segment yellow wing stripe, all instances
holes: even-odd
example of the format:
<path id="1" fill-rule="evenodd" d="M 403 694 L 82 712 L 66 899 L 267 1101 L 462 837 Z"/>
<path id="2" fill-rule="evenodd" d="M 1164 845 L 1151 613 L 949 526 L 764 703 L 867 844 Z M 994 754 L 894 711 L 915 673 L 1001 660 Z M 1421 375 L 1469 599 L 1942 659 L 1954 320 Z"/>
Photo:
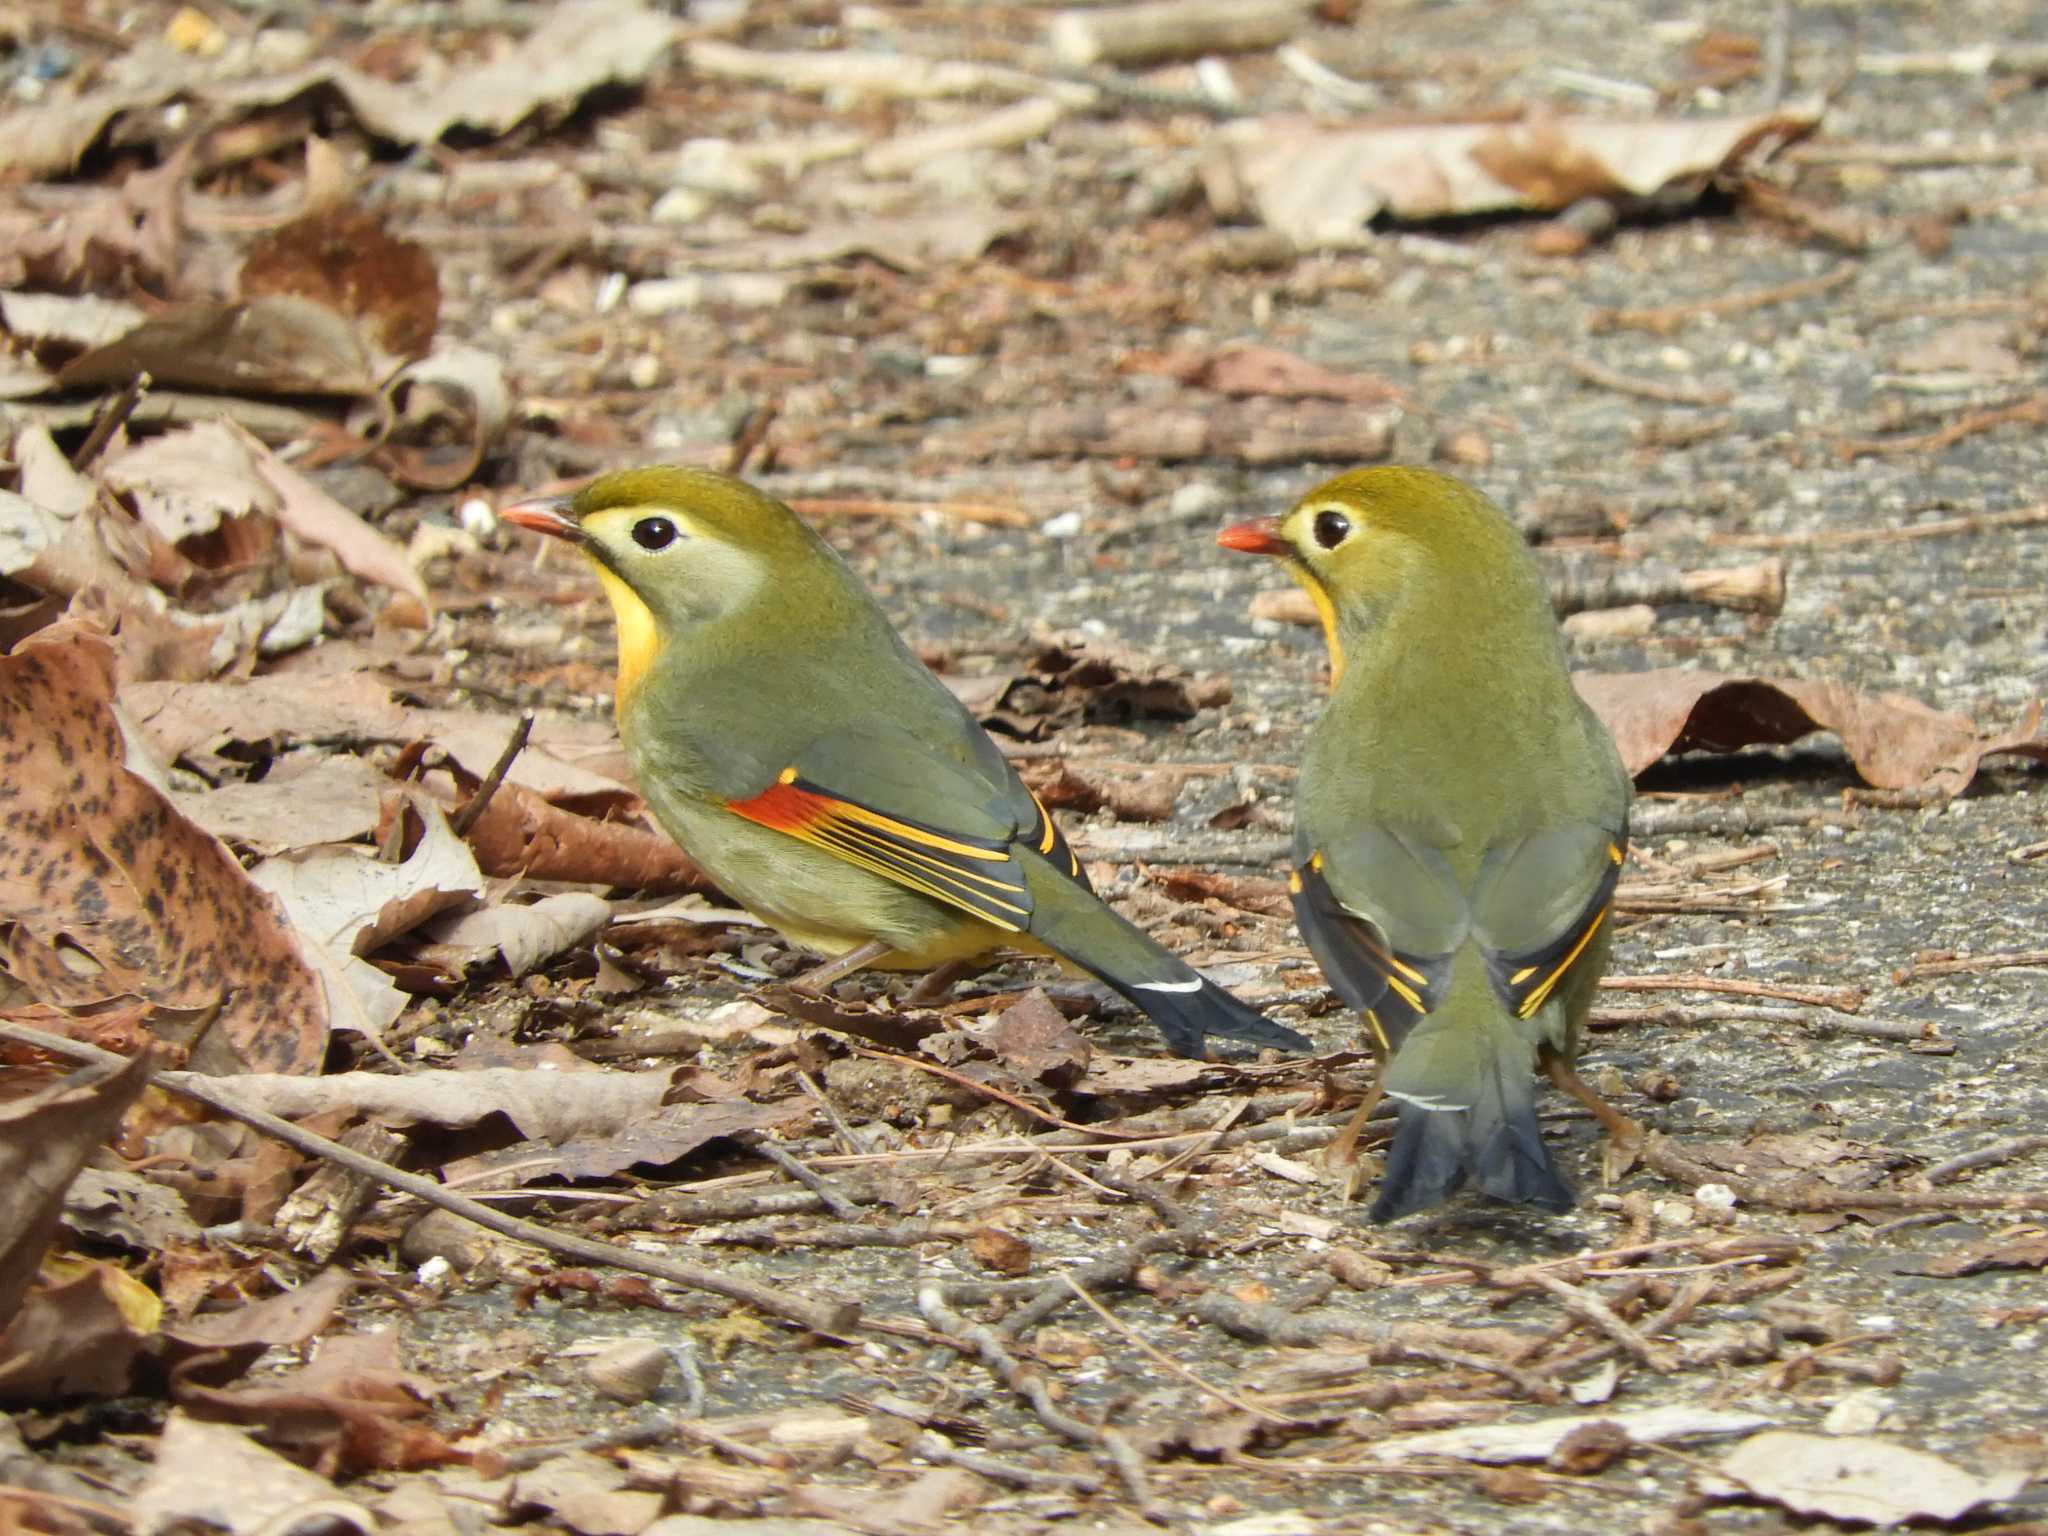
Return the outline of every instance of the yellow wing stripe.
<path id="1" fill-rule="evenodd" d="M 1520 1018 L 1528 1018 L 1541 1008 L 1559 981 L 1579 957 L 1601 927 L 1612 909 L 1611 902 L 1597 912 L 1570 949 L 1537 987 L 1533 989 L 1517 1011 Z"/>

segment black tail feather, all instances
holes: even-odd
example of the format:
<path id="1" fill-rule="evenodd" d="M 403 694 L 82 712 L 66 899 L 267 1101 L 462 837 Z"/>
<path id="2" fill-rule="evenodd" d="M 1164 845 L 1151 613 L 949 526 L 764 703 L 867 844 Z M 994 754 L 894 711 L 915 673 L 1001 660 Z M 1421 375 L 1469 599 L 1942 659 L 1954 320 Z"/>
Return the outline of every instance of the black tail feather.
<path id="1" fill-rule="evenodd" d="M 1506 1102 L 1499 1093 L 1489 1093 L 1471 1110 L 1430 1110 L 1407 1102 L 1400 1105 L 1397 1129 L 1370 1217 L 1374 1222 L 1386 1222 L 1439 1203 L 1471 1179 L 1482 1192 L 1505 1202 L 1529 1204 L 1560 1213 L 1573 1207 L 1575 1196 L 1541 1137 L 1531 1092 L 1525 1089 Z"/>
<path id="2" fill-rule="evenodd" d="M 1111 987 L 1153 1019 L 1174 1054 L 1198 1060 L 1205 1056 L 1205 1038 L 1212 1035 L 1302 1055 L 1313 1054 L 1313 1042 L 1298 1032 L 1270 1020 L 1215 983 L 1188 969 L 1185 978 L 1201 982 L 1198 989 L 1183 991 L 1161 990 L 1158 984 L 1127 983 L 1103 977 Z"/>

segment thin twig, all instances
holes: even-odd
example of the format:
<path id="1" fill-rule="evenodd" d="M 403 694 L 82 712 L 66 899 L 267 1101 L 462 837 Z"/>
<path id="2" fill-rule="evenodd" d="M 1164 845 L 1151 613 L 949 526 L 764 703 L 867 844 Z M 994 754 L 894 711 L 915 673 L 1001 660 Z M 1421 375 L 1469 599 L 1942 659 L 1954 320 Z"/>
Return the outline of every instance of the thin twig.
<path id="1" fill-rule="evenodd" d="M 1695 406 L 1717 406 L 1729 404 L 1733 397 L 1728 390 L 1695 388 L 1626 374 L 1584 357 L 1568 356 L 1565 363 L 1571 373 L 1584 382 L 1621 393 L 1662 403 Z"/>
<path id="2" fill-rule="evenodd" d="M 1928 1167 L 1922 1175 L 1931 1185 L 1945 1182 L 1965 1172 L 2006 1163 L 2040 1150 L 2048 1149 L 2048 1135 L 2030 1135 L 1999 1142 L 1945 1160 Z"/>
<path id="3" fill-rule="evenodd" d="M 1852 261 L 1816 278 L 1796 281 L 1769 288 L 1745 291 L 1693 303 L 1649 308 L 1599 310 L 1590 317 L 1590 326 L 1595 332 L 1623 328 L 1643 329 L 1659 335 L 1674 332 L 1693 319 L 1710 316 L 1726 317 L 1790 301 L 1818 297 L 1852 280 L 1861 269 Z"/>
<path id="4" fill-rule="evenodd" d="M 1972 514 L 1901 526 L 1854 529 L 1827 529 L 1798 534 L 1747 534 L 1717 533 L 1707 535 L 1710 544 L 1744 548 L 1777 550 L 1813 548 L 1836 548 L 1872 543 L 1894 543 L 1973 534 L 1995 529 L 2048 524 L 2048 503 L 2001 512 Z"/>
<path id="5" fill-rule="evenodd" d="M 106 403 L 90 424 L 85 437 L 71 455 L 70 463 L 73 470 L 83 472 L 99 457 L 113 437 L 132 416 L 152 383 L 151 377 L 146 371 L 137 373 L 122 390 Z"/>
<path id="6" fill-rule="evenodd" d="M 1603 1333 L 1617 1345 L 1648 1367 L 1661 1373 L 1673 1371 L 1677 1363 L 1670 1350 L 1653 1342 L 1619 1315 L 1599 1296 L 1542 1269 L 1515 1271 L 1515 1276 L 1556 1296 L 1567 1312 Z"/>
<path id="7" fill-rule="evenodd" d="M 1274 1413 L 1213 1385 L 1145 1340 L 1112 1313 L 1068 1274 L 1059 1277 L 1077 1298 L 1137 1350 L 1162 1368 L 1186 1381 L 1203 1393 L 1238 1411 L 1276 1425 L 1289 1425 L 1295 1422 L 1284 1415 Z"/>
<path id="8" fill-rule="evenodd" d="M 2019 424 L 2038 426 L 2048 424 L 2048 394 L 2040 394 L 2005 406 L 1970 413 L 1933 432 L 1890 438 L 1845 438 L 1836 443 L 1836 452 L 1845 462 L 1867 455 L 1888 455 L 1943 450 L 1964 439 L 2005 426 Z"/>
<path id="9" fill-rule="evenodd" d="M 751 1149 L 781 1169 L 793 1179 L 815 1193 L 833 1215 L 845 1222 L 857 1222 L 861 1214 L 859 1205 L 842 1193 L 826 1178 L 809 1167 L 766 1135 L 756 1134 L 745 1139 Z"/>
<path id="10" fill-rule="evenodd" d="M 235 1102 L 231 1089 L 200 1073 L 160 1070 L 153 1074 L 154 1083 L 309 1155 L 329 1161 L 501 1235 L 581 1263 L 619 1268 L 722 1296 L 821 1333 L 844 1335 L 858 1323 L 859 1309 L 855 1302 L 808 1297 L 717 1271 L 555 1231 L 452 1192 L 436 1182 L 353 1151 L 282 1118 Z M 118 1054 L 18 1024 L 0 1021 L 0 1036 L 73 1060 L 96 1064 L 119 1064 Z"/>
<path id="11" fill-rule="evenodd" d="M 1661 976 L 1610 976 L 1602 978 L 1600 985 L 1606 990 L 1637 992 L 1656 991 L 1689 991 L 1772 998 L 1850 1013 L 1859 1012 L 1865 1000 L 1865 994 L 1858 988 L 1809 987 L 1753 981 L 1739 978 L 1692 974 Z"/>
<path id="12" fill-rule="evenodd" d="M 1892 972 L 1892 981 L 1897 984 L 1939 976 L 1976 973 L 2007 968 L 2027 968 L 2048 966 L 2048 948 L 1913 962 Z"/>
<path id="13" fill-rule="evenodd" d="M 479 819 L 503 782 L 514 761 L 528 743 L 536 718 L 531 710 L 522 713 L 507 744 L 474 793 L 449 821 L 450 829 L 458 838 L 466 835 Z"/>
<path id="14" fill-rule="evenodd" d="M 1936 1190 L 1854 1190 L 1837 1188 L 1811 1178 L 1750 1178 L 1702 1164 L 1679 1153 L 1667 1138 L 1652 1132 L 1639 1153 L 1644 1166 L 1664 1176 L 1696 1188 L 1714 1182 L 1730 1188 L 1740 1202 L 1766 1208 L 1802 1212 L 1951 1210 L 2048 1211 L 2048 1193 L 2023 1191 L 1983 1195 Z"/>
<path id="15" fill-rule="evenodd" d="M 946 1335 L 956 1352 L 974 1355 L 1000 1382 L 1024 1400 L 1041 1422 L 1065 1440 L 1105 1454 L 1117 1471 L 1127 1494 L 1149 1518 L 1163 1518 L 1164 1512 L 1151 1489 L 1143 1466 L 1123 1437 L 1072 1416 L 1056 1405 L 1044 1380 L 1015 1357 L 990 1327 L 970 1323 L 946 1304 L 942 1286 L 928 1281 L 917 1288 L 917 1307 L 933 1328 Z"/>
<path id="16" fill-rule="evenodd" d="M 1104 1481 L 1094 1474 L 1058 1472 L 1022 1467 L 983 1453 L 962 1450 L 937 1432 L 927 1430 L 910 1445 L 911 1453 L 936 1464 L 959 1466 L 997 1483 L 1033 1491 L 1093 1494 L 1101 1490 Z"/>

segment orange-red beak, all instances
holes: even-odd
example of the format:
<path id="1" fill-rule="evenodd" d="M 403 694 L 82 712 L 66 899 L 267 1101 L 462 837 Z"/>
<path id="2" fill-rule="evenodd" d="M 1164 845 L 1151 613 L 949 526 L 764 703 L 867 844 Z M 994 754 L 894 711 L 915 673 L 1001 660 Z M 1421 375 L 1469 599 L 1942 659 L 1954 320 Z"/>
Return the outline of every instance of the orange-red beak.
<path id="1" fill-rule="evenodd" d="M 1266 517 L 1231 525 L 1217 534 L 1217 545 L 1234 551 L 1272 556 L 1284 555 L 1290 551 L 1290 546 L 1280 533 L 1280 518 Z"/>
<path id="2" fill-rule="evenodd" d="M 545 497 L 526 500 L 501 508 L 498 515 L 504 521 L 526 529 L 564 540 L 577 541 L 582 537 L 575 521 L 565 514 L 570 499 L 562 497 Z"/>

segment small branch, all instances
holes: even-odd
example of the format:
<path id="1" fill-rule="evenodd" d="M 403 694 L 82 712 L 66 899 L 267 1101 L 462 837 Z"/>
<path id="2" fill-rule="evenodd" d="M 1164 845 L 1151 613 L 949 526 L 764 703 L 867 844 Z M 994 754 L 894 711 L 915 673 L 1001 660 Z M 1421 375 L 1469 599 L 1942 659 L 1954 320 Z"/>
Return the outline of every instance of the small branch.
<path id="1" fill-rule="evenodd" d="M 1836 443 L 1836 452 L 1845 462 L 1867 455 L 1886 455 L 1941 451 L 1966 438 L 2009 425 L 2022 424 L 2035 426 L 2048 425 L 2048 394 L 2042 394 L 2005 406 L 1971 413 L 1933 432 L 1893 438 L 1845 438 Z"/>
<path id="2" fill-rule="evenodd" d="M 1861 1011 L 1866 995 L 1858 988 L 1804 987 L 1694 974 L 1663 976 L 1607 976 L 1599 983 L 1603 989 L 1632 992 L 1663 991 L 1688 991 L 1771 998 L 1852 1013 Z"/>
<path id="3" fill-rule="evenodd" d="M 916 1439 L 910 1447 L 911 1453 L 936 1464 L 958 1466 L 1000 1484 L 1032 1491 L 1092 1494 L 1101 1491 L 1103 1480 L 1094 1474 L 1056 1472 L 1018 1466 L 983 1453 L 961 1450 L 936 1431 L 927 1431 Z"/>
<path id="4" fill-rule="evenodd" d="M 148 372 L 139 372 L 118 394 L 108 401 L 92 421 L 85 437 L 71 456 L 70 463 L 73 470 L 83 472 L 99 457 L 113 437 L 129 420 L 141 403 L 152 382 Z"/>
<path id="5" fill-rule="evenodd" d="M 722 1296 L 820 1333 L 845 1335 L 858 1323 L 859 1307 L 853 1301 L 816 1299 L 711 1270 L 555 1231 L 456 1194 L 436 1182 L 363 1155 L 276 1116 L 236 1103 L 231 1089 L 200 1073 L 160 1070 L 152 1074 L 155 1083 L 313 1157 L 324 1159 L 504 1236 L 580 1263 L 618 1268 Z M 74 1060 L 97 1064 L 117 1064 L 124 1059 L 100 1048 L 16 1024 L 0 1022 L 0 1036 Z"/>
<path id="6" fill-rule="evenodd" d="M 1974 1151 L 1944 1160 L 1927 1168 L 1922 1175 L 1930 1185 L 1943 1183 L 1965 1172 L 2006 1163 L 2040 1150 L 2048 1149 L 2048 1135 L 2030 1135 L 1992 1144 Z"/>
<path id="7" fill-rule="evenodd" d="M 843 1194 L 827 1179 L 813 1170 L 766 1135 L 757 1134 L 746 1138 L 746 1144 L 755 1152 L 781 1169 L 798 1183 L 815 1193 L 833 1215 L 843 1222 L 857 1222 L 861 1214 L 858 1204 Z"/>
<path id="8" fill-rule="evenodd" d="M 1696 1188 L 1714 1182 L 1731 1188 L 1739 1201 L 1766 1208 L 1799 1212 L 1918 1210 L 2048 1211 L 2048 1193 L 2028 1192 L 1976 1195 L 1958 1192 L 1842 1189 L 1809 1178 L 1754 1179 L 1698 1163 L 1678 1152 L 1668 1138 L 1652 1132 L 1640 1152 L 1642 1164 L 1663 1176 Z"/>
<path id="9" fill-rule="evenodd" d="M 1696 1006 L 1670 1005 L 1638 1009 L 1594 1009 L 1588 1020 L 1589 1028 L 1603 1030 L 1644 1026 L 1667 1027 L 1702 1027 L 1733 1023 L 1759 1023 L 1787 1027 L 1822 1036 L 1844 1034 L 1876 1039 L 1911 1042 L 1936 1042 L 1942 1039 L 1934 1022 L 1905 1019 L 1866 1019 L 1858 1017 L 1819 1016 L 1766 1006 L 1746 1004 L 1715 1004 Z"/>
<path id="10" fill-rule="evenodd" d="M 2041 949 L 1918 961 L 1893 971 L 1892 979 L 1895 985 L 1940 976 L 1978 973 L 2007 968 L 2027 968 L 2048 966 L 2048 949 Z"/>
<path id="11" fill-rule="evenodd" d="M 1626 374 L 1587 358 L 1569 355 L 1566 364 L 1571 373 L 1584 382 L 1621 393 L 1662 403 L 1695 406 L 1721 406 L 1730 403 L 1734 396 L 1727 390 L 1695 388 Z"/>
<path id="12" fill-rule="evenodd" d="M 946 1304 L 940 1284 L 928 1281 L 917 1288 L 918 1309 L 933 1328 L 948 1336 L 948 1344 L 961 1354 L 972 1354 L 1010 1390 L 1025 1401 L 1039 1420 L 1061 1438 L 1101 1453 L 1115 1466 L 1127 1494 L 1149 1518 L 1164 1519 L 1164 1510 L 1152 1492 L 1143 1466 L 1124 1438 L 1067 1414 L 1054 1401 L 1043 1379 L 1014 1356 L 990 1327 L 972 1324 Z"/>
<path id="13" fill-rule="evenodd" d="M 1262 1408 L 1213 1385 L 1139 1336 L 1076 1282 L 1069 1273 L 1059 1277 L 1072 1293 L 1133 1347 L 1163 1369 L 1187 1382 L 1201 1392 L 1231 1408 L 1271 1424 L 1286 1426 L 1296 1423 L 1287 1417 Z"/>
<path id="14" fill-rule="evenodd" d="M 1694 319 L 1710 316 L 1721 317 L 1745 313 L 1778 304 L 1821 296 L 1851 281 L 1860 270 L 1856 263 L 1847 263 L 1822 276 L 1687 304 L 1648 308 L 1599 310 L 1590 317 L 1590 328 L 1596 332 L 1624 328 L 1640 329 L 1661 335 L 1673 333 Z"/>
<path id="15" fill-rule="evenodd" d="M 522 713 L 507 744 L 474 793 L 450 820 L 450 830 L 459 838 L 465 836 L 478 820 L 501 785 L 514 761 L 527 744 L 536 720 L 534 712 L 529 710 Z"/>
<path id="16" fill-rule="evenodd" d="M 1540 1268 L 1514 1272 L 1517 1280 L 1532 1284 L 1556 1297 L 1568 1313 L 1603 1333 L 1618 1346 L 1646 1366 L 1660 1373 L 1670 1373 L 1678 1363 L 1670 1350 L 1653 1342 L 1619 1315 L 1600 1297 Z"/>

